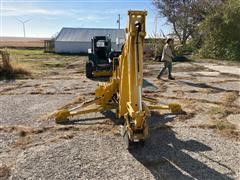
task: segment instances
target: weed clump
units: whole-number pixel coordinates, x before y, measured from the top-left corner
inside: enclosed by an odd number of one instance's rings
[[[1,78],[10,79],[14,79],[18,77],[26,76],[30,75],[30,72],[26,69],[22,67],[16,65],[12,65],[10,62],[10,56],[7,50],[0,50],[0,59],[3,59],[1,60],[0,61],[0,80]]]
[[[233,103],[238,97],[238,92],[237,91],[235,92],[229,92],[224,94],[221,98],[222,101],[225,106],[231,106]]]

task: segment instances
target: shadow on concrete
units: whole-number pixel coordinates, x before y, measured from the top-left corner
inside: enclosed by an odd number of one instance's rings
[[[198,180],[213,179],[221,180],[223,179],[228,180],[232,179],[227,176],[227,175],[219,173],[219,172],[189,155],[189,154],[194,153],[194,154],[199,153],[202,157],[202,152],[213,150],[208,146],[198,141],[192,139],[185,141],[177,138],[176,133],[171,127],[166,125],[167,122],[171,122],[175,119],[176,115],[169,113],[170,114],[158,115],[151,114],[153,115],[148,119],[149,125],[149,137],[146,141],[144,147],[140,147],[129,151],[135,159],[145,166],[152,174],[156,179],[200,179]],[[70,122],[73,124],[81,124],[85,125],[98,124],[104,124],[106,119],[107,118],[112,121],[117,125],[120,125],[124,123],[123,119],[118,119],[113,111],[105,111],[101,113],[105,116],[103,117],[99,117],[78,119]],[[220,163],[217,164],[232,171],[229,167]],[[216,163],[215,161],[211,159],[204,155],[208,159]]]
[[[149,80],[143,79],[143,86],[141,86],[145,89],[144,90],[154,91],[158,90],[158,87],[156,86],[151,82]]]
[[[87,118],[83,116],[79,117],[81,118],[74,119],[70,119],[69,121],[61,123],[59,124],[66,125],[77,125],[77,124],[81,125],[85,125],[98,124],[103,124],[103,120],[107,119],[105,118],[107,117],[95,117]]]
[[[223,92],[227,90],[220,88],[208,85],[209,84],[203,83],[196,83],[184,81],[178,81],[189,86],[200,88],[207,89],[207,88],[210,89],[214,90],[214,92]]]
[[[81,116],[76,119],[72,119],[67,122],[61,123],[63,125],[78,125],[76,124],[82,125],[86,125],[101,124],[105,124],[106,122],[106,120],[111,120],[114,124],[119,125],[123,125],[124,121],[123,119],[116,118],[116,116],[115,112],[111,111],[102,111],[104,112],[100,112],[103,116],[88,117],[84,117],[84,115]]]
[[[170,117],[170,119],[168,114],[167,116],[153,116],[149,119],[150,129],[150,133],[149,137],[146,141],[144,147],[131,150],[130,153],[141,163],[148,169],[149,169],[155,178],[156,179],[203,179],[201,180],[210,179],[215,179],[219,180],[224,179],[231,179],[226,175],[218,172],[204,163],[197,160],[192,157],[186,152],[190,151],[191,152],[198,153],[206,151],[211,151],[212,149],[206,145],[202,143],[195,140],[191,140],[185,141],[181,140],[176,137],[176,133],[172,129],[167,126],[158,127],[159,123],[163,124],[163,125],[167,122],[174,120],[174,116]]]

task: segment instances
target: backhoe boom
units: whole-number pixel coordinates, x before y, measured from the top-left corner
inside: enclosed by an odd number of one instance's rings
[[[156,101],[151,98],[143,97],[142,93],[143,71],[143,53],[144,39],[146,35],[145,28],[145,23],[147,12],[145,11],[128,11],[128,25],[126,29],[126,40],[121,55],[113,60],[113,75],[108,83],[99,84],[95,91],[95,99],[73,109],[63,109],[58,111],[55,115],[56,122],[60,123],[66,120],[68,117],[93,112],[99,112],[112,109],[116,109],[116,117],[125,119],[121,131],[122,135],[126,141],[127,147],[130,148],[137,142],[143,144],[148,134],[148,126],[147,119],[150,115],[150,109],[171,109],[175,113],[181,111],[181,106],[177,104],[171,104],[167,106],[146,105],[143,100],[153,103]]]

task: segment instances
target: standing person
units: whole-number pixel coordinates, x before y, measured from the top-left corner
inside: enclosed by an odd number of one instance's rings
[[[160,79],[161,77],[164,73],[167,68],[168,70],[168,79],[173,80],[174,80],[174,79],[171,74],[172,70],[172,60],[174,57],[173,52],[173,48],[174,40],[172,38],[168,38],[165,45],[163,49],[161,60],[162,61],[164,62],[164,66],[160,72],[159,73],[157,77],[157,79]]]

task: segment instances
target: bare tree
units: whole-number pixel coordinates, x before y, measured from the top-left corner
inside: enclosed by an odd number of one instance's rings
[[[152,0],[153,3],[157,9],[159,14],[162,16],[167,18],[167,21],[171,23],[173,27],[173,29],[180,42],[184,45],[189,37],[192,36],[200,22],[202,22],[208,14],[214,11],[214,7],[222,3],[223,0]]]

